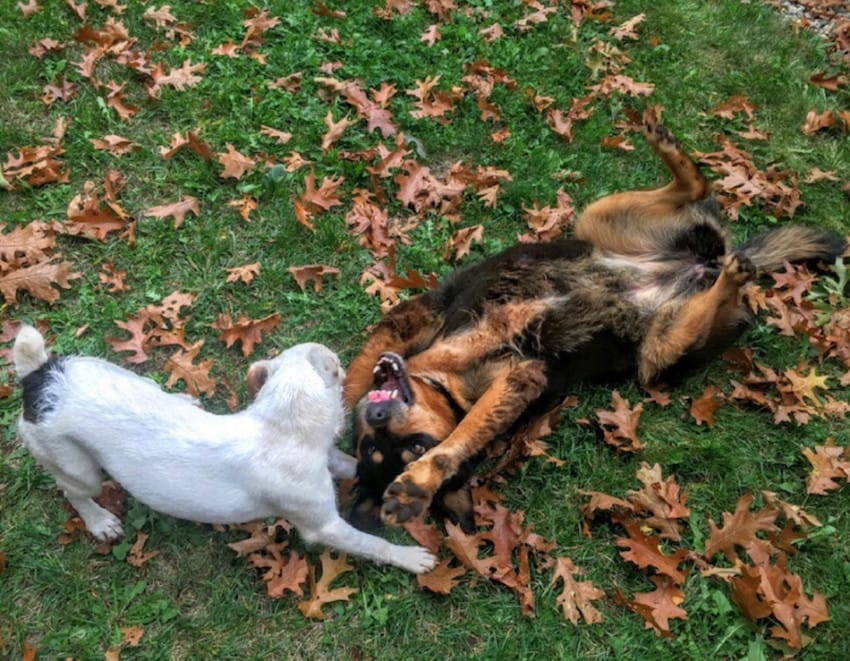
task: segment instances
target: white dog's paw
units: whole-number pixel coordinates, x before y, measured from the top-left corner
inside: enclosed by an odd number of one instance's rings
[[[96,521],[86,521],[86,526],[91,535],[96,539],[100,541],[112,541],[124,535],[123,528],[120,520],[110,512],[104,510],[102,515]]]
[[[437,557],[425,548],[417,546],[405,546],[399,548],[396,564],[401,567],[413,573],[419,574],[427,572],[433,569],[436,565],[438,561]]]

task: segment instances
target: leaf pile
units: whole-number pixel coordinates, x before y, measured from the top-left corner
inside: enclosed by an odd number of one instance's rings
[[[625,500],[597,492],[581,492],[591,499],[581,510],[587,527],[600,512],[605,512],[627,535],[616,540],[622,558],[648,573],[655,590],[628,597],[616,588],[615,600],[644,618],[647,626],[661,636],[672,636],[670,619],[686,619],[684,584],[691,567],[699,570],[703,577],[718,579],[728,584],[730,597],[745,617],[754,621],[773,618],[769,633],[791,649],[800,649],[810,641],[801,627],[812,628],[829,619],[824,596],[815,590],[809,599],[799,576],[790,571],[787,560],[798,551],[791,543],[805,539],[808,528],[822,526],[819,521],[799,507],[779,499],[773,492],[762,492],[765,507],[752,511],[753,495],[748,493],[738,500],[734,513],[724,512],[721,526],[709,519],[709,533],[702,553],[685,547],[682,542],[682,526],[690,517],[686,494],[670,475],[664,480],[658,464],[651,467],[644,463],[636,474],[643,486],[640,490],[628,492]]]

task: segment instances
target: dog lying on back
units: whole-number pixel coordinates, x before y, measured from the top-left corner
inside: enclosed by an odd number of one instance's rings
[[[155,382],[100,359],[80,356],[49,358],[42,335],[33,327],[23,326],[17,334],[13,351],[15,367],[23,386],[23,410],[18,423],[19,436],[32,455],[54,478],[95,538],[108,541],[124,534],[119,519],[92,500],[100,494],[103,468],[137,499],[157,511],[188,520],[207,523],[236,523],[283,515],[306,540],[419,573],[431,569],[437,560],[426,550],[415,546],[398,546],[353,528],[338,515],[332,478],[352,478],[356,462],[333,445],[345,422],[340,392],[344,373],[335,354],[321,344],[298,344],[273,359],[252,363],[248,375],[249,388],[256,391],[256,398],[245,410],[231,415],[217,415],[202,410],[188,396],[163,392]]]
[[[755,237],[733,250],[718,204],[710,197],[710,184],[668,130],[647,116],[642,130],[674,179],[662,188],[609,195],[590,205],[578,218],[573,238],[547,244],[522,244],[451,274],[440,286],[396,306],[382,320],[350,366],[344,386],[346,407],[354,409],[355,446],[358,459],[359,493],[350,520],[365,530],[384,522],[401,523],[422,514],[430,505],[468,529],[473,527],[471,498],[463,486],[469,462],[498,435],[511,434],[558,402],[582,381],[613,379],[635,373],[643,385],[669,380],[722,352],[746,326],[750,315],[741,298],[741,288],[755,276],[781,267],[784,261],[833,260],[847,248],[843,238],[811,227],[789,225]]]

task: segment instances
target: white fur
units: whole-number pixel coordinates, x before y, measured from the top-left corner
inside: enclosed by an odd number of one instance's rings
[[[100,493],[103,468],[137,499],[153,509],[179,518],[208,523],[236,523],[280,515],[293,523],[304,539],[419,573],[432,569],[437,559],[422,547],[395,545],[351,527],[337,512],[332,477],[354,478],[356,461],[333,444],[345,421],[340,392],[344,373],[335,354],[323,345],[310,343],[293,346],[274,359],[257,362],[248,370],[263,381],[255,400],[243,411],[227,416],[206,412],[183,396],[163,392],[156,383],[101,359],[75,356],[64,358],[61,369],[54,370],[39,401],[52,405],[34,424],[20,416],[18,430],[25,445],[40,464],[49,471],[96,539],[114,539],[123,533],[120,520],[92,500]],[[22,326],[14,347],[15,369],[23,379],[47,360],[43,337],[33,327]]]

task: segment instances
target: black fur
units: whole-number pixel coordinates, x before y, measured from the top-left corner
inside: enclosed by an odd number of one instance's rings
[[[40,422],[42,416],[53,408],[52,403],[44,397],[44,390],[53,378],[64,370],[64,359],[56,357],[52,357],[37,369],[22,379],[23,416],[26,421],[36,424]]]

